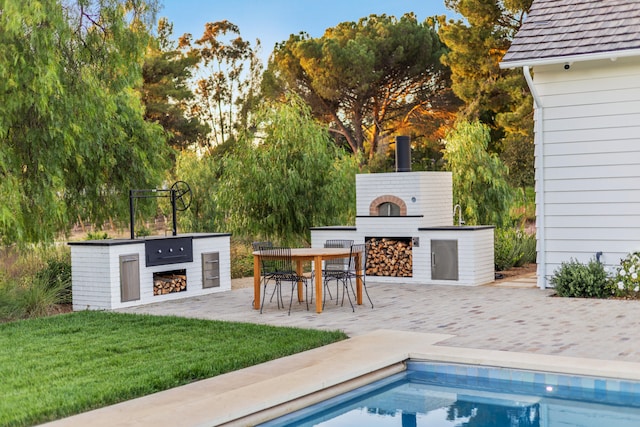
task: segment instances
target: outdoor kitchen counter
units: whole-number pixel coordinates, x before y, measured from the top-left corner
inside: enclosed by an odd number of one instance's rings
[[[230,266],[230,233],[184,233],[173,236],[149,236],[133,239],[109,239],[69,242],[71,250],[73,310],[107,310],[226,291],[231,289]],[[168,284],[168,288],[158,288],[163,283]]]
[[[71,241],[66,244],[71,245],[82,245],[105,246],[135,244],[144,243],[145,240],[166,239],[171,239],[189,237],[196,239],[206,238],[227,237],[231,236],[231,233],[182,233],[176,236],[171,235],[167,236],[147,236],[134,239],[103,239],[95,240],[75,241]]]
[[[450,225],[452,226],[444,226],[422,227],[418,228],[419,231],[473,231],[490,229],[494,229],[496,227],[492,225],[482,225],[468,226],[464,225],[460,226]]]

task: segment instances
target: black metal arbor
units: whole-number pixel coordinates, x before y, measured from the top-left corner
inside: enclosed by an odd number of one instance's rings
[[[191,190],[188,184],[183,181],[176,181],[169,189],[129,189],[130,226],[130,238],[135,240],[135,213],[134,200],[138,199],[168,197],[170,198],[172,213],[172,235],[177,236],[176,211],[185,211],[191,205]]]

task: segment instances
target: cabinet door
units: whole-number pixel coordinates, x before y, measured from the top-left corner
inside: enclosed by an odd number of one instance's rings
[[[139,254],[130,254],[128,255],[122,255],[119,257],[120,273],[121,302],[140,300],[140,281],[139,258]]]
[[[219,252],[211,252],[207,253],[202,253],[202,273],[203,277],[202,280],[203,288],[211,288],[220,286],[219,267]]]
[[[431,266],[432,280],[458,280],[458,240],[431,240]]]

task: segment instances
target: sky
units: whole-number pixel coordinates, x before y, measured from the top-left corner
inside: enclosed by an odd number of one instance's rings
[[[239,27],[240,36],[254,45],[256,38],[261,40],[262,48],[262,56],[266,58],[273,50],[275,44],[288,39],[290,34],[297,34],[303,30],[312,37],[321,37],[325,29],[333,27],[342,22],[349,21],[357,22],[361,18],[373,14],[384,14],[399,17],[408,12],[415,12],[419,23],[431,16],[444,14],[448,17],[456,17],[453,12],[445,8],[443,0],[162,0],[164,4],[158,17],[166,17],[174,26],[174,39],[185,33],[191,33],[194,40],[198,39],[203,33],[205,23],[227,20]]]

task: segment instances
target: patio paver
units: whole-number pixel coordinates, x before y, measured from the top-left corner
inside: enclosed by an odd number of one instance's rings
[[[287,310],[278,310],[275,303],[266,305],[263,314],[251,308],[252,288],[246,284],[253,279],[238,279],[232,291],[123,309],[117,311],[179,316],[331,330],[342,330],[350,336],[356,336],[380,329],[387,329],[413,332],[447,334],[454,336],[439,343],[448,346],[613,360],[640,362],[640,301],[608,300],[552,297],[553,289],[542,290],[535,287],[535,276],[527,276],[477,287],[374,283],[370,278],[366,283],[375,305],[373,309],[368,305],[357,306],[354,314],[347,303],[343,306],[328,302],[323,313],[307,312],[304,304],[294,306],[291,315],[287,316]]]

